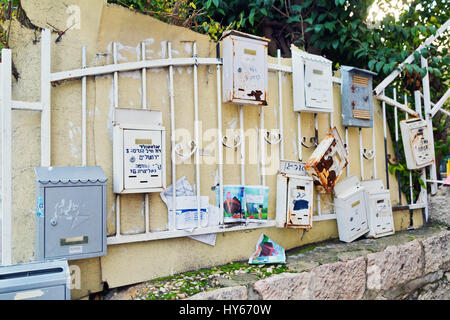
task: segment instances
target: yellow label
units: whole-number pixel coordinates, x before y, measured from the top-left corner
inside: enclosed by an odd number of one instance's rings
[[[359,205],[360,203],[359,199],[358,201],[357,201],[352,204],[352,208],[353,208]]]
[[[244,49],[244,54],[252,55],[256,55],[256,50],[248,49]]]
[[[152,140],[150,139],[136,139],[135,142],[135,144],[140,145],[150,145],[152,144]]]

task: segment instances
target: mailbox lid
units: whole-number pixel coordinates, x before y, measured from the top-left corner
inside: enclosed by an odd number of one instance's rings
[[[35,167],[36,179],[38,183],[45,185],[49,183],[54,184],[60,183],[65,184],[69,182],[72,183],[99,183],[103,184],[107,182],[107,177],[100,166],[78,167]]]

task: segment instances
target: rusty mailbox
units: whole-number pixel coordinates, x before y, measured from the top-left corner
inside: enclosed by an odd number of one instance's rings
[[[333,94],[332,71],[332,61],[320,56],[307,53],[299,50],[292,46],[292,58],[293,74],[292,78],[293,86],[294,111],[318,113],[319,112],[333,112]]]
[[[367,70],[366,70],[348,66],[341,66],[341,79],[342,123],[343,127],[373,127],[373,113],[374,107],[372,93],[372,77],[378,74]]]
[[[282,160],[280,164],[280,171],[277,178],[277,193],[276,216],[276,226],[280,228],[288,228],[311,229],[312,225],[313,199],[313,179],[306,174],[303,163],[295,161],[284,161]]]
[[[368,208],[367,216],[370,232],[365,236],[372,238],[376,238],[390,235],[395,233],[395,228],[394,224],[389,190],[384,189],[384,186],[381,180],[375,179],[376,180],[361,181],[361,186],[365,188],[366,196],[367,196]]]
[[[321,142],[306,163],[305,168],[308,173],[314,178],[314,184],[318,187],[318,191],[322,193],[330,193],[333,189],[337,181],[342,174],[344,169],[348,163],[348,153],[337,131],[336,127],[333,127]]]
[[[420,118],[414,118],[400,121],[400,125],[402,138],[405,154],[408,169],[419,169],[431,165],[434,161],[434,147],[431,141],[431,131],[426,121]]]
[[[250,105],[267,105],[268,77],[268,65],[267,61],[268,39],[232,30],[223,33],[222,49],[223,57],[223,102]]]
[[[340,240],[344,242],[350,242],[369,232],[368,219],[367,220],[368,208],[367,197],[364,186],[363,188],[357,176],[351,176],[336,184],[334,191],[335,193],[334,204],[337,222],[339,237]]]

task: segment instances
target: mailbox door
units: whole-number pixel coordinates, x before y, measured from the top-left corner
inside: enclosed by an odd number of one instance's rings
[[[351,73],[351,82],[352,84],[350,88],[350,104],[352,108],[352,114],[354,119],[368,120],[372,120],[372,97],[371,88],[369,85],[371,82],[368,76],[363,75],[358,73]]]
[[[102,205],[103,193],[102,186],[63,186],[59,187],[51,187],[45,188],[45,211],[44,258],[70,257],[72,255],[77,255],[101,252],[103,248],[103,219],[102,215],[103,209]]]
[[[124,130],[124,157],[124,189],[158,188],[163,186],[162,167],[162,132],[158,130]]]
[[[347,201],[348,209],[349,207],[348,217],[350,221],[349,226],[349,231],[350,235],[357,234],[363,230],[368,228],[367,222],[366,207],[364,196],[364,192],[357,192],[348,198]]]
[[[287,225],[294,225],[307,226],[311,225],[312,213],[312,204],[313,182],[308,180],[302,179],[289,178],[288,183],[288,200]]]
[[[305,83],[306,105],[312,108],[333,108],[332,94],[332,82],[331,65],[326,64],[312,61],[305,61]]]
[[[384,197],[382,198],[378,197],[374,197],[371,202],[370,205],[375,214],[371,216],[375,219],[374,224],[375,228],[375,234],[380,234],[392,231],[394,227],[393,222],[392,211],[390,201],[388,198]]]
[[[417,166],[422,166],[428,163],[433,160],[430,143],[428,136],[428,127],[419,127],[411,130],[410,135],[413,156],[415,160]]]
[[[233,67],[234,81],[234,98],[256,101],[266,101],[266,79],[267,75],[266,52],[266,46],[260,43],[251,40],[243,39],[234,40],[234,49],[235,51]]]
[[[58,286],[53,286],[27,290],[20,291],[16,291],[0,294],[0,300],[65,300],[66,296],[66,288],[63,284]]]

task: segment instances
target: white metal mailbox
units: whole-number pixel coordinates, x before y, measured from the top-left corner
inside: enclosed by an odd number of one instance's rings
[[[368,204],[368,213],[367,217],[370,231],[366,236],[372,238],[376,238],[390,235],[395,233],[395,228],[393,218],[392,209],[389,191],[385,189],[381,180],[377,179],[375,180],[361,181],[361,186],[365,188]]]
[[[288,161],[281,161],[280,172],[277,177],[277,193],[276,216],[276,226],[280,228],[288,228],[311,229],[312,225],[313,199],[313,181],[311,177],[307,176],[304,168],[304,164],[300,162]]]
[[[344,242],[350,242],[360,237],[369,232],[369,227],[367,217],[368,209],[365,188],[361,186],[360,182],[357,176],[351,176],[336,184],[334,189],[335,195],[334,204],[338,227],[339,239]]]
[[[419,169],[431,165],[434,161],[434,147],[431,142],[431,135],[432,133],[426,121],[419,118],[414,118],[400,121],[400,125],[404,150],[408,169]]]
[[[224,32],[222,43],[223,65],[223,103],[231,103],[253,105],[267,105],[268,79],[268,66],[267,61],[268,39],[232,30]]]
[[[312,176],[319,192],[331,193],[337,181],[343,173],[343,169],[348,165],[348,153],[335,127],[328,132],[328,133],[315,150],[306,163],[305,167],[308,174]]]
[[[70,300],[70,288],[71,284],[69,267],[66,260],[43,261],[0,267],[0,300]]]
[[[35,167],[36,179],[37,206],[36,215],[36,260],[64,258],[70,260],[84,259],[106,255],[106,184],[107,178],[101,167]]]
[[[162,125],[162,113],[159,111],[154,111],[139,109],[121,109],[115,109],[115,116],[113,124],[113,160],[114,192],[119,194],[134,193],[138,193],[161,192],[166,186],[165,143],[165,129]]]
[[[294,111],[318,113],[322,112],[333,112],[333,93],[332,70],[332,61],[320,56],[301,51],[292,46],[291,48],[292,56],[293,75],[292,76],[294,99]]]

